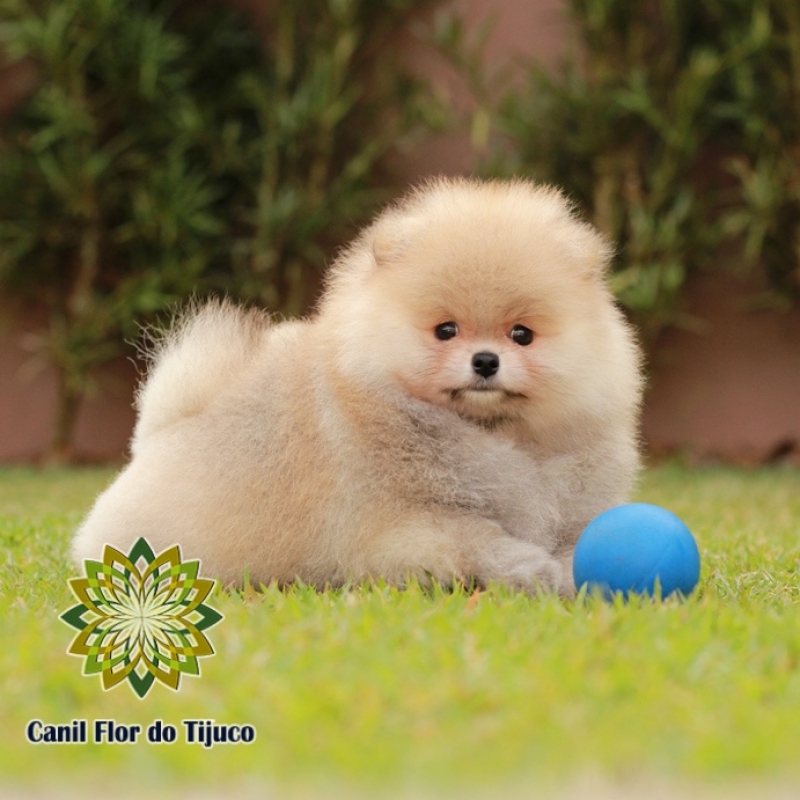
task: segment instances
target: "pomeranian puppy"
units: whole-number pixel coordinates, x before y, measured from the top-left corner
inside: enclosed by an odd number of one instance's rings
[[[131,462],[99,499],[75,536],[75,558],[99,557],[106,542],[124,550],[143,535],[156,551],[180,543],[185,558],[201,558],[203,571],[227,583],[284,584],[297,579],[319,587],[366,579],[498,582],[530,592],[546,590],[573,595],[571,556],[578,536],[593,516],[625,500],[637,473],[640,357],[630,329],[616,307],[605,280],[611,249],[596,230],[579,220],[558,190],[522,181],[437,180],[423,185],[383,212],[333,263],[318,311],[309,320],[272,324],[264,314],[217,301],[189,311],[155,348],[149,376],[139,392]]]

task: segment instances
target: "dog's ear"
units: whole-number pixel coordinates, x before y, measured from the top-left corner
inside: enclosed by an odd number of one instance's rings
[[[544,221],[548,229],[555,232],[563,242],[563,246],[579,275],[591,281],[602,280],[607,276],[615,253],[615,248],[607,237],[596,226],[581,218],[576,206],[561,190],[554,187],[540,187],[540,195],[547,203],[539,208],[540,221]]]
[[[578,262],[582,264],[584,273],[590,279],[604,279],[608,274],[615,252],[614,248],[607,238],[598,231],[595,227],[585,223],[579,223],[580,227],[571,242]]]
[[[591,281],[604,280],[608,276],[615,252],[615,248],[607,237],[593,225],[578,218],[572,213],[570,229],[565,231],[565,238],[572,253],[584,276]]]
[[[419,217],[403,215],[382,219],[375,225],[372,243],[372,250],[374,261],[379,267],[396,262],[400,259],[413,240],[415,235],[420,231],[423,225],[423,220]]]

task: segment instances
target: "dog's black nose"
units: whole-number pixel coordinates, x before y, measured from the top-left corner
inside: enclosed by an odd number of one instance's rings
[[[485,351],[476,353],[472,356],[472,367],[475,373],[484,378],[488,378],[496,374],[500,365],[500,360],[498,355],[491,352]]]

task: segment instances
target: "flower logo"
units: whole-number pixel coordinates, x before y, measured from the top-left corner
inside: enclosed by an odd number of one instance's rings
[[[110,545],[105,546],[102,561],[84,560],[85,576],[69,580],[69,586],[79,603],[62,614],[60,619],[79,631],[66,652],[85,658],[83,675],[101,674],[103,690],[108,690],[126,680],[139,698],[144,698],[156,680],[174,690],[179,688],[181,675],[200,675],[198,658],[213,655],[214,650],[204,631],[222,620],[222,615],[204,602],[214,589],[215,581],[199,577],[199,560],[181,562],[179,545],[173,546],[156,555],[145,538],[138,538],[127,556]]]

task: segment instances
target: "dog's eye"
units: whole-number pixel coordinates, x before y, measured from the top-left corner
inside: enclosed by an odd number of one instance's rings
[[[454,338],[458,333],[458,325],[453,321],[449,321],[437,325],[434,331],[436,338],[442,341],[445,341]]]
[[[521,346],[527,346],[533,341],[534,335],[533,331],[522,325],[515,325],[512,329],[509,335],[513,342]]]

